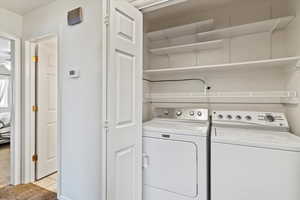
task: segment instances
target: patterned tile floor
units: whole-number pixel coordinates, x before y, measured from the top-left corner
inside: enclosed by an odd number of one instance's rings
[[[57,173],[54,174],[49,176],[48,176],[40,180],[35,182],[34,184],[35,184],[50,191],[55,192],[57,191]]]
[[[4,144],[0,145],[0,188],[1,188],[9,184],[10,180],[10,145],[8,144]]]

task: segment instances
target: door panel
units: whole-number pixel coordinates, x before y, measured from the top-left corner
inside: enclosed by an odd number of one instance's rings
[[[135,163],[136,161],[135,157],[136,151],[135,153],[135,148],[131,147],[128,148],[120,151],[116,153],[116,173],[115,171],[116,177],[116,185],[117,183],[116,192],[116,199],[128,200],[135,199],[135,194],[134,181],[133,177],[135,177],[134,172],[135,174],[136,167]]]
[[[196,197],[198,194],[197,188],[198,184],[198,160],[197,147],[194,143],[181,141],[169,140],[153,138],[143,137],[143,153],[147,159],[147,165],[144,169],[143,177],[144,176],[143,182],[145,186],[149,186],[154,188],[173,193],[190,197]]]
[[[131,17],[120,10],[118,9],[116,9],[116,30],[119,37],[130,42],[134,43],[135,41],[135,36],[134,38],[135,32],[135,20]]]
[[[38,54],[37,77],[36,81],[37,89],[37,99],[38,111],[36,117],[37,128],[36,137],[37,147],[36,151],[38,156],[38,160],[36,166],[36,179],[40,179],[55,172],[57,169],[57,101],[57,54],[56,41],[47,41],[49,40],[38,43]]]
[[[107,117],[109,124],[109,128],[107,132],[107,200],[142,200],[142,95],[142,39],[143,33],[142,14],[127,2],[122,0],[110,0],[109,42],[108,77],[107,100]]]
[[[116,97],[117,101],[117,125],[120,126],[130,126],[134,125],[135,121],[134,119],[135,113],[135,79],[134,81],[135,73],[135,69],[136,67],[134,55],[127,55],[126,53],[122,52],[116,52],[116,56],[117,62],[116,61],[117,85],[117,93]]]

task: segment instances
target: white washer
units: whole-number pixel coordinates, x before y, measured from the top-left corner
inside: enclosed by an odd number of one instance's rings
[[[289,132],[289,126],[284,114],[280,113],[241,112],[215,111],[212,116],[213,122],[211,137],[211,200],[300,200],[300,139]]]
[[[143,125],[143,151],[144,155],[143,168],[143,200],[207,200],[208,180],[208,138],[209,132],[208,113],[208,109],[162,109],[157,110],[157,118]]]

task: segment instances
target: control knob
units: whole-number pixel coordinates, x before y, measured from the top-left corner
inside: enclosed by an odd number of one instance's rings
[[[192,110],[189,114],[191,115],[189,116],[194,116],[195,112],[193,111]]]
[[[275,117],[271,115],[266,115],[265,118],[266,121],[269,122],[274,122],[275,121]]]
[[[197,114],[200,118],[202,116],[202,112],[200,111],[199,110]]]
[[[237,115],[236,118],[237,120],[241,120],[243,118],[239,115]]]
[[[177,118],[178,117],[182,115],[182,113],[183,112],[179,111],[177,112],[176,113]]]
[[[248,115],[249,116],[244,117],[247,118],[245,119],[249,121],[252,120],[252,117]]]
[[[231,120],[232,118],[232,116],[231,115],[227,115],[227,119]]]

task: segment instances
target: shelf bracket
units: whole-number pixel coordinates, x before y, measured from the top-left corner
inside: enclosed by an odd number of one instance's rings
[[[280,20],[279,18],[272,28],[270,32],[272,35],[273,31],[274,33],[275,31],[281,22],[281,18]]]

